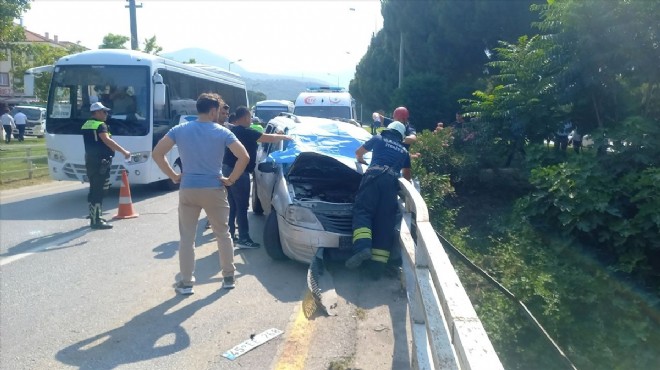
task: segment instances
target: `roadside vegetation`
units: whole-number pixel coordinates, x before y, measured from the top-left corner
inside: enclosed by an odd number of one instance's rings
[[[641,0],[566,0],[499,2],[419,1],[411,2],[392,0],[383,2],[384,29],[375,36],[351,83],[351,94],[374,110],[406,105],[420,134],[412,150],[421,155],[412,163],[436,229],[478,265],[503,284],[532,311],[578,369],[644,369],[657,367],[660,336],[660,118],[659,25],[660,3]],[[454,263],[506,369],[568,369],[547,340],[521,311],[487,282],[465,269],[457,259]],[[561,123],[569,120],[595,142],[592,147],[580,152],[556,150],[553,134]],[[437,121],[452,122],[455,111],[467,117],[466,124],[432,133]],[[398,88],[399,40],[404,39],[404,78]]]
[[[14,140],[9,144],[0,144],[0,190],[6,190],[23,186],[42,183],[50,180],[47,164],[47,153],[44,139],[28,138],[22,142]]]

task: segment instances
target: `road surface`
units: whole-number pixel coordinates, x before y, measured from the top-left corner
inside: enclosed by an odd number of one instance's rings
[[[203,229],[205,218],[200,219],[196,251],[197,262],[195,294],[189,297],[178,296],[173,289],[178,267],[177,193],[158,191],[149,186],[131,186],[133,206],[139,218],[113,221],[114,230],[93,231],[88,228],[86,195],[87,184],[54,182],[47,184],[0,192],[0,369],[325,369],[409,369],[410,336],[405,295],[398,280],[386,279],[375,282],[359,272],[348,271],[339,263],[329,266],[339,298],[338,315],[330,317],[318,314],[308,319],[303,316],[301,301],[306,291],[307,266],[293,261],[272,261],[263,250],[235,250],[237,288],[229,291],[222,290],[217,248],[212,233]],[[226,359],[222,354],[253,336],[272,328],[280,329],[283,333],[233,360]],[[117,212],[118,190],[112,188],[105,201],[105,217],[110,218]],[[260,244],[264,218],[250,214],[252,238]]]

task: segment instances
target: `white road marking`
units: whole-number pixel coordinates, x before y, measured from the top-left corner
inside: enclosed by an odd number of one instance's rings
[[[24,252],[6,257],[0,260],[0,266],[4,266],[8,264],[16,261],[51,248],[60,246],[71,241],[80,237],[87,233],[91,229],[83,229],[72,234],[65,236],[43,245],[34,247]]]

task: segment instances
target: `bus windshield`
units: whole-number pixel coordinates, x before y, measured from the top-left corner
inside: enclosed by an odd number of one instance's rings
[[[110,115],[107,121],[110,131],[113,135],[134,136],[143,136],[148,134],[150,129],[149,91],[149,71],[148,67],[91,65],[83,66],[58,66],[54,72],[48,101],[46,131],[50,134],[80,134],[80,129],[84,122],[92,116],[89,110],[91,104],[98,102],[111,109]]]

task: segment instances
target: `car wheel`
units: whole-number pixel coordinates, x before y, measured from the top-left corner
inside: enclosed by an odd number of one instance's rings
[[[287,259],[287,258],[283,251],[279,235],[278,222],[276,211],[273,209],[268,216],[266,221],[264,227],[263,237],[264,247],[267,253],[272,259],[277,260],[283,260]]]
[[[163,180],[162,183],[164,189],[169,191],[173,191],[178,190],[180,185],[179,183],[174,183],[170,178]],[[182,172],[182,167],[180,159],[177,159],[172,166],[175,171],[175,172],[180,173]]]

